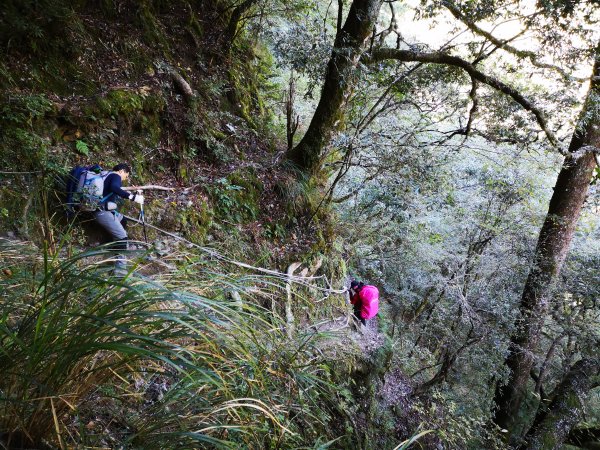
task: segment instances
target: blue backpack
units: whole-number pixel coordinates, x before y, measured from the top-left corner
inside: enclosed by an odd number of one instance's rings
[[[96,164],[91,166],[75,166],[70,172],[67,178],[66,185],[66,211],[68,217],[72,217],[79,211],[93,212],[97,210],[105,203],[109,196],[103,197],[104,181],[111,171],[103,171],[100,165]]]

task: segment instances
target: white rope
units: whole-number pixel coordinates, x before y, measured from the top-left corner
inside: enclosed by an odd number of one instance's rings
[[[313,281],[324,279],[328,282],[327,278],[323,276],[318,276],[306,277],[286,274],[275,270],[258,267],[229,258],[210,248],[201,246],[180,236],[157,227],[151,224],[146,221],[146,226],[156,230],[164,234],[184,242],[198,249],[216,259],[228,263],[247,269],[256,271],[276,277],[287,282],[289,281],[332,294],[344,294],[348,290],[346,288],[342,289],[332,289],[331,286],[327,288],[316,286],[310,282]],[[142,223],[139,219],[124,215],[124,217],[137,223]]]

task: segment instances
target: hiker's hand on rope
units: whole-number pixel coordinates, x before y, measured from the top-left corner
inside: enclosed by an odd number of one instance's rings
[[[134,196],[132,200],[136,203],[143,205],[144,203],[144,196],[140,194],[134,194]]]

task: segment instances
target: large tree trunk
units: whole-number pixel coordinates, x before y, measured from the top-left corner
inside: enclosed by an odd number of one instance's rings
[[[354,72],[359,61],[364,44],[376,24],[380,9],[382,4],[382,0],[354,0],[343,28],[338,32],[327,68],[325,80],[318,105],[308,129],[299,144],[286,154],[286,158],[302,171],[311,174],[317,173],[321,165],[322,152],[329,143],[333,133],[338,129],[343,115],[343,109],[353,84]]]
[[[582,418],[584,402],[593,386],[593,377],[599,373],[598,361],[591,359],[582,359],[573,365],[565,377],[556,389],[552,400],[547,409],[540,410],[535,420],[534,425],[526,437],[527,444],[524,448],[528,450],[551,450],[560,448],[573,428]]]
[[[535,253],[533,264],[523,291],[520,307],[521,318],[509,345],[509,354],[505,363],[511,371],[507,386],[497,386],[495,397],[497,409],[494,419],[497,425],[510,431],[527,391],[527,386],[544,320],[546,316],[553,283],[559,274],[569,248],[582,206],[585,200],[595,164],[593,151],[576,152],[583,147],[600,147],[600,124],[597,101],[600,95],[600,60],[596,59],[589,92],[569,148],[570,154],[565,158],[555,186],[545,221],[541,230]]]

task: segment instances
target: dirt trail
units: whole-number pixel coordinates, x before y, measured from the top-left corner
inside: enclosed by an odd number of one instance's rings
[[[358,344],[365,354],[371,354],[384,344],[385,339],[383,334],[379,332],[378,328],[377,317],[367,321],[365,326],[360,325],[359,330],[353,334]]]

